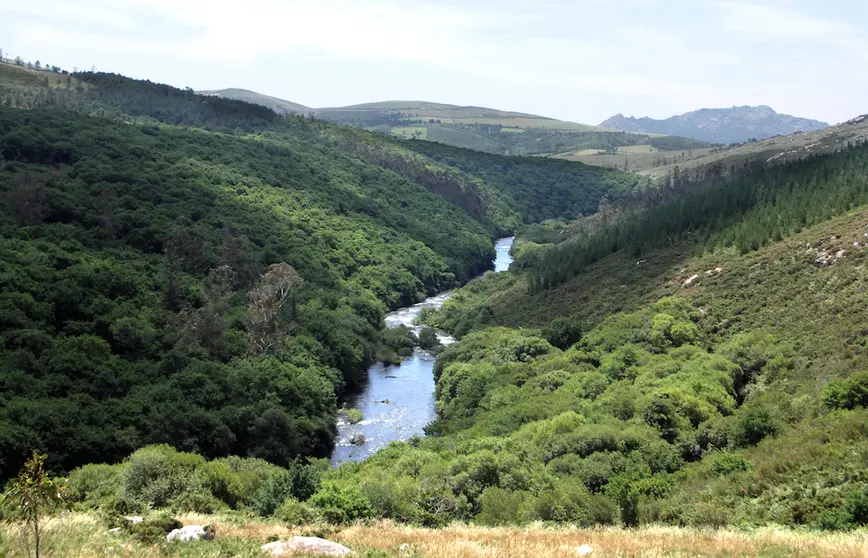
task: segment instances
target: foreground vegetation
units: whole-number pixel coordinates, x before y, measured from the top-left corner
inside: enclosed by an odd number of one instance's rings
[[[93,558],[116,555],[118,551],[131,558],[148,558],[169,555],[181,558],[203,558],[223,556],[261,557],[260,547],[268,541],[293,536],[320,536],[344,544],[365,558],[404,556],[432,558],[472,558],[495,555],[552,558],[575,554],[582,545],[592,547],[594,556],[632,556],[641,557],[678,556],[813,557],[836,556],[854,558],[865,556],[866,533],[862,532],[842,534],[820,534],[774,529],[735,531],[651,527],[630,531],[613,528],[592,529],[531,527],[521,528],[485,528],[459,525],[437,530],[401,526],[390,522],[377,522],[337,528],[311,526],[291,528],[279,522],[264,522],[228,515],[207,516],[192,514],[181,516],[182,523],[214,526],[216,534],[214,541],[187,544],[157,545],[146,544],[128,536],[106,533],[106,524],[93,515],[77,513],[55,521],[49,528],[47,535],[47,549],[55,555],[73,558]],[[9,557],[21,555],[17,531],[13,525],[0,526],[0,553]]]

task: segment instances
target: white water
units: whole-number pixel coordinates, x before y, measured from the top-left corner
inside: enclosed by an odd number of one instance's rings
[[[363,420],[357,424],[338,423],[338,436],[331,460],[333,466],[348,461],[358,461],[364,459],[394,441],[404,441],[414,436],[424,435],[424,427],[436,418],[433,370],[435,358],[424,350],[416,349],[415,354],[397,366],[386,366],[379,363],[368,370],[368,382],[362,392],[349,397],[345,404],[347,408],[355,408],[362,412]],[[387,327],[408,326],[420,330],[412,323],[424,307],[440,308],[453,292],[446,291],[410,307],[399,309],[388,314],[385,319]],[[506,271],[512,261],[510,251],[514,238],[510,237],[496,242],[495,272]],[[453,338],[442,332],[437,332],[442,344],[447,345],[454,342]],[[351,437],[364,436],[365,443],[357,445],[350,443]]]

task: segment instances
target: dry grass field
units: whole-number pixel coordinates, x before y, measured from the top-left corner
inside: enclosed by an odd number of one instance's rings
[[[132,558],[171,557],[186,558],[264,557],[259,548],[268,541],[293,535],[320,536],[344,544],[363,557],[387,557],[476,558],[517,557],[549,558],[587,555],[593,557],[680,557],[697,556],[720,557],[729,556],[752,557],[868,557],[868,532],[824,533],[766,528],[755,530],[699,530],[668,527],[650,527],[634,530],[611,528],[590,529],[558,528],[535,525],[519,528],[491,528],[457,525],[437,530],[400,526],[386,521],[345,527],[318,526],[289,528],[274,522],[266,522],[234,516],[185,515],[181,519],[186,524],[208,524],[216,529],[215,541],[184,544],[141,544],[124,535],[108,533],[105,525],[92,515],[73,513],[64,518],[52,520],[47,529],[44,556],[78,558],[102,558],[122,556]],[[27,555],[18,526],[4,523],[0,529],[0,556],[11,558]]]

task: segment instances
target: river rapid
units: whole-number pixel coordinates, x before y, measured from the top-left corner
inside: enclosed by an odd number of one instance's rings
[[[412,356],[396,366],[386,366],[379,362],[368,370],[368,382],[360,393],[349,396],[344,403],[344,407],[358,409],[363,414],[363,420],[356,424],[349,424],[344,420],[339,421],[336,445],[331,457],[331,463],[336,466],[343,462],[363,460],[394,441],[404,441],[416,435],[424,435],[424,427],[436,418],[435,387],[433,372],[435,357],[426,351],[417,348]],[[446,291],[412,306],[400,309],[386,315],[386,327],[413,326],[417,334],[421,330],[412,323],[424,307],[440,308],[453,292]],[[496,245],[495,272],[507,271],[512,261],[510,253],[514,238],[510,237],[499,240]],[[449,345],[456,340],[442,332],[437,332],[442,344]],[[361,444],[352,444],[349,440],[363,436],[365,441]]]

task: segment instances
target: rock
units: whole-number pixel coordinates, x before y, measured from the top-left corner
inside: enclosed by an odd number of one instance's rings
[[[140,523],[144,520],[142,516],[125,516],[124,519],[129,522],[135,524]]]
[[[699,274],[694,274],[683,283],[683,287],[687,287],[691,285],[695,280],[699,278]]]
[[[353,434],[349,439],[349,443],[353,445],[361,445],[365,443],[366,441],[366,437],[362,434]]]
[[[584,544],[577,548],[577,552],[578,556],[586,556],[592,553],[593,552],[593,548],[588,545]]]
[[[167,534],[166,539],[169,543],[176,540],[183,542],[188,542],[200,540],[213,540],[213,535],[207,526],[190,525],[177,529],[176,529]]]
[[[355,556],[356,553],[344,546],[334,542],[319,538],[313,537],[304,537],[296,536],[289,540],[277,541],[263,545],[260,549],[272,556],[290,556],[301,553],[312,555],[337,557],[346,556]]]
[[[112,534],[117,534],[121,532],[121,528],[120,527],[116,527],[116,528],[109,529],[108,528],[107,533]]]

